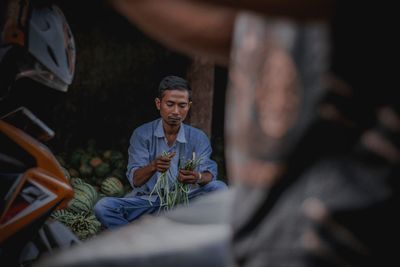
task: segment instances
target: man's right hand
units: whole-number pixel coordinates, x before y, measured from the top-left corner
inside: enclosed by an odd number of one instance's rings
[[[159,172],[164,172],[168,170],[170,166],[171,159],[175,156],[176,152],[172,152],[167,155],[161,155],[156,158],[153,162],[154,165],[156,170]]]
[[[134,186],[138,187],[141,186],[147,182],[157,170],[159,172],[164,172],[168,170],[170,166],[171,159],[175,156],[176,152],[172,152],[167,155],[161,155],[159,156],[149,164],[141,168],[138,168],[135,172],[133,176],[133,182]]]

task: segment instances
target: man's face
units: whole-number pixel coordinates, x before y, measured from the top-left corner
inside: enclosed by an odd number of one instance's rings
[[[156,98],[155,101],[157,109],[160,110],[160,114],[162,118],[165,123],[171,126],[179,126],[186,117],[188,112],[190,108],[191,102],[189,102],[189,96],[188,91],[176,90],[166,90],[163,95],[162,99]]]

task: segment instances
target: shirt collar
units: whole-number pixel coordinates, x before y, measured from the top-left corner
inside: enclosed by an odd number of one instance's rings
[[[177,139],[176,140],[181,143],[185,143],[187,142],[186,140],[184,128],[184,124],[182,123],[178,133]]]
[[[157,137],[165,137],[164,131],[162,125],[162,119],[159,119],[157,123],[157,124],[154,134]]]
[[[163,128],[162,123],[162,119],[159,120],[154,133],[155,136],[161,138],[165,137],[164,129]],[[178,133],[176,141],[177,141],[181,143],[186,143],[187,141],[185,135],[184,124],[182,123]]]

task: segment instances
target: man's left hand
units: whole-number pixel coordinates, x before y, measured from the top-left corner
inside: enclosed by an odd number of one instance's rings
[[[193,184],[197,183],[199,177],[199,173],[195,171],[185,170],[181,169],[180,171],[179,169],[178,181],[179,181],[186,184]]]

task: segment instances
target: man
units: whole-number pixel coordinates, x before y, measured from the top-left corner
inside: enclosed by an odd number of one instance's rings
[[[94,209],[96,216],[106,228],[112,228],[121,226],[137,219],[144,214],[149,214],[165,208],[159,197],[155,192],[158,180],[161,174],[165,173],[168,180],[169,188],[158,188],[161,190],[173,192],[172,186],[177,180],[181,183],[189,185],[190,190],[188,196],[189,200],[205,193],[228,188],[223,182],[217,180],[217,164],[210,158],[212,151],[211,146],[207,136],[200,130],[183,123],[189,111],[191,104],[191,89],[189,83],[182,78],[175,76],[167,76],[161,81],[158,91],[158,96],[155,100],[156,107],[160,112],[161,118],[145,124],[135,129],[130,139],[130,145],[128,150],[129,158],[127,174],[128,179],[133,188],[133,192],[123,198],[104,198],[97,203]],[[187,160],[199,160],[199,165],[193,170],[185,170],[180,168]]]

